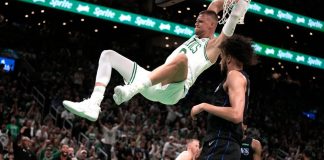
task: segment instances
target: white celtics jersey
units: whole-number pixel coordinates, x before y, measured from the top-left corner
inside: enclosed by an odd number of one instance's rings
[[[185,82],[185,86],[188,91],[191,86],[192,86],[198,77],[201,73],[212,65],[213,65],[208,58],[206,53],[206,49],[209,38],[202,38],[200,39],[193,35],[190,39],[185,42],[172,52],[172,54],[167,58],[166,63],[172,59],[173,57],[181,52],[185,53],[188,59],[188,74],[187,79]]]

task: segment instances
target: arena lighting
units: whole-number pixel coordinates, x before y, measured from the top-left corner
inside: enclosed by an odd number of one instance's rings
[[[252,13],[260,15],[278,20],[286,22],[315,30],[319,31],[324,32],[324,21],[318,20],[313,18],[290,12],[277,8],[252,1],[250,4],[248,11]],[[205,0],[210,2],[213,0]]]
[[[194,33],[194,28],[188,26],[167,21],[145,16],[128,12],[110,8],[79,1],[71,0],[18,0],[20,1],[43,6],[56,9],[93,17],[106,20],[137,27],[141,28],[148,29],[173,35],[187,38],[191,37]],[[324,70],[324,59],[296,52],[283,49],[260,43],[254,42],[253,46],[257,54],[269,57],[292,62],[305,65],[312,67],[318,68]]]

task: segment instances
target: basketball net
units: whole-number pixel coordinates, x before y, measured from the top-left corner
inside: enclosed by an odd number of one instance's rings
[[[224,0],[223,7],[223,13],[222,17],[219,21],[219,24],[225,24],[232,10],[236,4],[238,0]],[[239,20],[238,24],[244,24],[244,16],[242,16]]]

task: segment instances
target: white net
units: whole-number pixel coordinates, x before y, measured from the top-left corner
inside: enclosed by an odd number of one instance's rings
[[[236,0],[224,0],[223,7],[223,13],[222,17],[219,21],[219,24],[225,24],[232,10],[236,3]]]

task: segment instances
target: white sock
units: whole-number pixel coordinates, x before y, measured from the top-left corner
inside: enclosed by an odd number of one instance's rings
[[[93,92],[91,96],[91,98],[102,99],[104,95],[106,87],[104,86],[95,86]]]
[[[144,86],[145,87],[151,87],[152,86],[152,82],[149,77],[145,77],[142,82],[142,83]]]
[[[145,77],[145,78],[138,82],[134,82],[136,83],[130,84],[132,85],[136,88],[138,92],[142,91],[144,89],[152,86],[152,83],[150,79],[148,78],[150,77]]]

